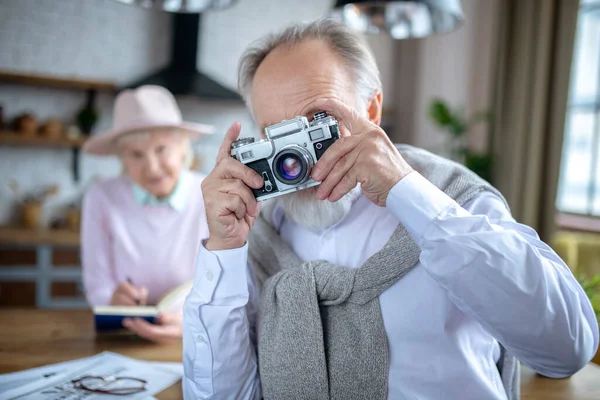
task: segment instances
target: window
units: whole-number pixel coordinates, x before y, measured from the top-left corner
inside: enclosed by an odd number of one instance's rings
[[[600,0],[581,0],[579,12],[571,73],[570,89],[566,120],[561,169],[557,200],[558,211],[600,217]]]

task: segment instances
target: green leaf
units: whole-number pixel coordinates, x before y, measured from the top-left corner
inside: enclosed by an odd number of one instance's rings
[[[432,120],[440,126],[444,127],[448,126],[453,123],[453,118],[452,114],[447,105],[443,100],[435,99],[431,104],[429,110],[429,114]]]
[[[478,175],[482,178],[489,182],[491,179],[492,159],[491,155],[487,154],[477,153],[470,150],[466,149],[464,154],[465,166]]]
[[[590,278],[583,275],[578,276],[578,280],[584,290],[590,301],[598,318],[600,318],[600,275],[596,275]]]
[[[467,130],[466,126],[463,121],[461,121],[457,119],[453,119],[449,126],[450,130],[450,132],[454,135],[452,136],[458,137],[462,136],[466,131]]]
[[[598,294],[593,295],[590,299],[591,302],[595,312],[598,316],[600,313],[600,293],[596,293]]]
[[[449,107],[446,102],[440,99],[435,99],[431,104],[429,108],[429,115],[433,122],[439,126],[439,127],[446,128],[453,137],[460,137],[466,132],[468,127],[466,122],[458,112],[453,112]]]

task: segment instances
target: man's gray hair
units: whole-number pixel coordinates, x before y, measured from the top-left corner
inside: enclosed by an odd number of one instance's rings
[[[252,111],[251,96],[252,83],[255,75],[260,65],[270,52],[281,46],[291,47],[305,40],[314,38],[323,40],[329,44],[334,52],[339,55],[351,72],[356,82],[359,100],[366,104],[374,94],[382,89],[379,70],[366,42],[339,22],[331,19],[320,19],[312,22],[293,25],[279,33],[269,35],[252,44],[243,54],[238,65],[238,85],[239,91],[250,110]]]

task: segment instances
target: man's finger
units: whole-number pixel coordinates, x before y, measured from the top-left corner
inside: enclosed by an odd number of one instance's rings
[[[240,197],[236,195],[230,194],[224,194],[223,196],[222,203],[223,207],[231,213],[235,213],[237,219],[240,220],[244,218],[247,214],[247,210],[246,206]]]
[[[230,127],[226,133],[220,148],[217,158],[217,163],[231,156],[231,146],[233,142],[237,140],[241,131],[241,124],[236,121]]]
[[[334,188],[328,198],[329,202],[335,202],[339,200],[352,190],[357,185],[357,181],[354,173],[351,171],[347,174],[346,174]]]
[[[218,166],[216,170],[219,177],[223,179],[239,179],[245,183],[248,186],[255,189],[259,189],[264,185],[264,181],[258,173],[240,162],[231,158],[222,161]]]
[[[336,99],[326,98],[316,100],[315,106],[320,109],[326,111],[342,121],[339,121],[349,130],[352,135],[362,134],[366,132],[366,127],[370,126],[371,122],[365,117],[360,114],[354,109],[348,106],[342,102]]]
[[[248,214],[245,215],[244,219],[247,225],[251,228],[253,225],[255,220],[256,219]]]
[[[358,151],[352,151],[342,156],[332,169],[326,176],[319,187],[316,194],[317,199],[322,200],[329,198],[333,191],[348,174],[355,164],[358,156]]]
[[[261,203],[257,201],[256,216],[251,216],[250,214],[246,214],[245,218],[244,216],[245,221],[250,228],[252,228],[254,224],[256,218],[260,213],[261,207]]]
[[[338,140],[328,148],[314,166],[311,172],[311,177],[318,181],[324,180],[341,158],[345,156],[356,148],[360,142],[360,137],[354,136],[356,137],[348,136],[350,137],[345,137]]]
[[[227,179],[223,181],[221,192],[233,194],[239,196],[243,200],[250,215],[254,217],[258,216],[258,203],[250,189],[239,179]]]

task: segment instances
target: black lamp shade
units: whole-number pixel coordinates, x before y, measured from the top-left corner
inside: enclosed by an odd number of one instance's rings
[[[421,38],[438,34],[450,32],[462,25],[464,18],[460,0],[390,0],[386,1],[350,0],[337,0],[332,17],[339,20],[351,29],[365,33],[372,33],[387,32],[393,39]]]
[[[115,0],[122,3],[134,5],[144,8],[153,9],[170,12],[185,13],[200,13],[204,11],[227,8],[238,0]]]

